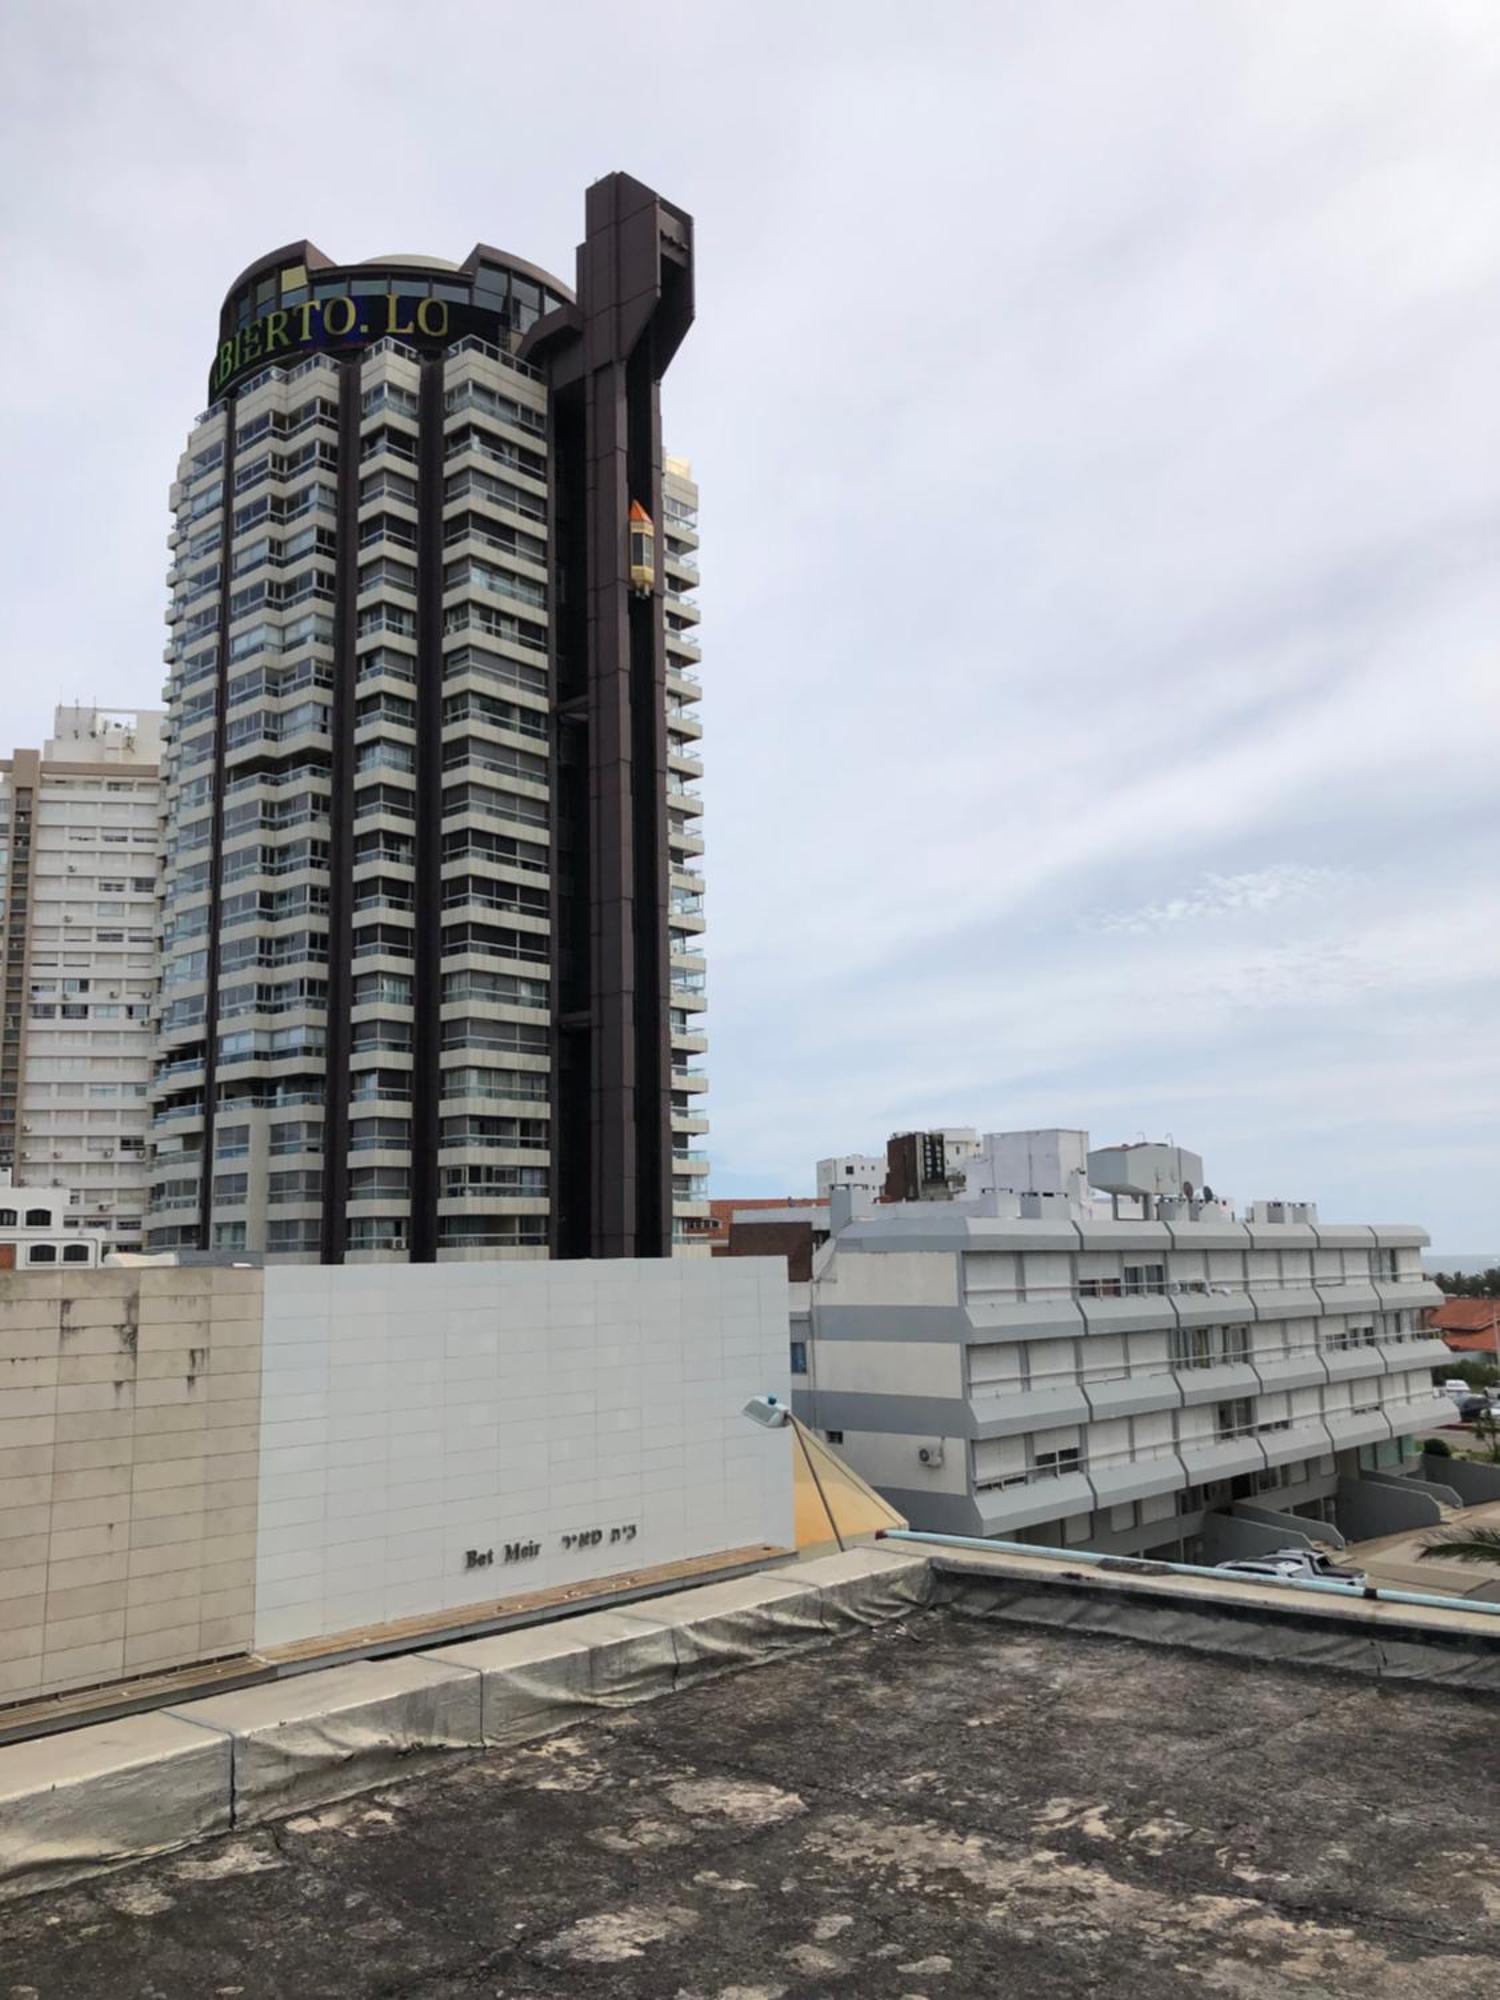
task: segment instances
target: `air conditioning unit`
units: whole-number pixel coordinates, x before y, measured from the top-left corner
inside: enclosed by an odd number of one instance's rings
[[[927,1467],[941,1467],[944,1462],[944,1447],[941,1441],[933,1444],[920,1447],[918,1452],[919,1462]]]

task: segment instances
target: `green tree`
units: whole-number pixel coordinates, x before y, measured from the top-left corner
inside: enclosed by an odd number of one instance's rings
[[[1481,1274],[1452,1273],[1440,1271],[1432,1274],[1433,1281],[1447,1296],[1463,1298],[1500,1298],[1500,1267],[1489,1267]]]

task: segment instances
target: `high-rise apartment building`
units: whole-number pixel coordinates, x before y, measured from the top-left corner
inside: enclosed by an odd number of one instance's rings
[[[162,988],[153,1105],[152,1247],[246,1248],[299,1259],[666,1255],[701,1213],[702,896],[697,699],[696,492],[685,464],[662,458],[659,383],[692,318],[692,221],[637,182],[616,174],[590,188],[576,290],[508,253],[479,245],[462,264],[402,255],[341,267],[305,241],[261,257],[233,283],[222,309],[206,410],[193,428],[173,492]]]
[[[159,715],[74,706],[56,710],[53,736],[40,751],[22,748],[0,763],[0,897],[4,903],[3,955],[4,1010],[0,1036],[0,1167],[20,1182],[72,1189],[71,1223],[101,1233],[107,1248],[140,1249],[147,1188],[148,1091],[152,1064],[155,898],[157,888]]]

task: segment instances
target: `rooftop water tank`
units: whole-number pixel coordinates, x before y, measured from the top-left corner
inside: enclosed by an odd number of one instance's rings
[[[1162,1142],[1145,1142],[1091,1150],[1088,1155],[1088,1175],[1091,1186],[1103,1193],[1144,1197],[1196,1195],[1203,1191],[1203,1161],[1199,1155],[1174,1144]]]

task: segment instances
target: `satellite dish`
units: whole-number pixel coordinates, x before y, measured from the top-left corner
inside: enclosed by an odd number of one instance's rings
[[[1206,1202],[1211,1202],[1214,1198],[1213,1192],[1210,1186],[1205,1185],[1202,1191],[1202,1199]]]
[[[1195,1196],[1195,1192],[1193,1184],[1189,1181],[1184,1181],[1182,1190],[1184,1197],[1191,1201]]]

